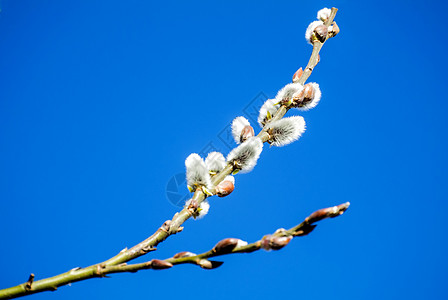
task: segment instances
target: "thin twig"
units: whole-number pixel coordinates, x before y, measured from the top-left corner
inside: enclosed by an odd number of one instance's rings
[[[150,261],[136,264],[128,264],[124,263],[116,265],[97,264],[94,268],[90,267],[83,269],[75,269],[60,275],[70,274],[72,279],[68,283],[96,277],[106,277],[106,275],[116,273],[136,272],[141,270],[154,269],[158,270],[170,268],[175,265],[186,264],[192,264],[197,265],[205,269],[213,269],[222,265],[222,262],[208,260],[211,258],[230,254],[245,253],[250,253],[261,249],[272,250],[278,250],[286,246],[293,237],[303,236],[308,234],[317,226],[313,224],[326,218],[333,218],[342,214],[348,209],[349,202],[336,206],[319,210],[315,212],[308,217],[301,223],[287,230],[283,229],[279,229],[271,235],[266,235],[261,239],[255,242],[238,247],[236,242],[228,242],[228,240],[239,241],[236,239],[229,239],[223,240],[210,250],[200,254],[195,254],[188,252],[181,252],[170,258],[163,260],[154,259]],[[9,295],[16,297],[22,296],[48,290],[56,290],[57,286],[57,282],[56,277],[40,280],[35,282],[32,290],[28,289],[19,294],[15,291],[21,286],[15,287],[10,289],[10,294],[4,293],[0,295],[4,298],[8,298]],[[221,242],[227,242],[224,247],[216,247],[223,244]],[[51,281],[52,285],[48,285]]]

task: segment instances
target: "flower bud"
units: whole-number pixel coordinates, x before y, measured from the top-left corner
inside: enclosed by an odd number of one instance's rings
[[[247,125],[242,129],[240,137],[240,143],[242,143],[251,137],[252,137],[256,134],[254,134],[254,130],[252,126],[248,125]]]
[[[316,83],[307,83],[301,91],[295,94],[294,94],[292,102],[292,107],[298,108],[300,110],[308,110],[314,108],[319,102],[321,98],[322,93],[321,92],[318,84]]]
[[[309,44],[310,42],[311,46],[317,38],[315,32],[316,27],[317,27],[324,24],[323,22],[319,20],[320,21],[314,21],[310,23],[306,30],[305,34],[305,38]]]
[[[327,8],[322,8],[324,9],[319,10],[317,16],[317,18],[324,22],[330,17],[331,13],[331,9]]]
[[[234,238],[226,238],[217,243],[213,248],[212,251],[219,254],[223,254],[230,253],[238,244],[238,239]]]
[[[347,202],[345,203],[337,206],[321,209],[312,213],[312,214],[305,219],[306,222],[310,224],[317,222],[326,218],[333,218],[342,214],[346,211],[350,204],[351,203]]]
[[[163,260],[156,259],[152,259],[154,260],[151,260],[150,265],[152,269],[158,270],[171,268],[173,265],[170,263]]]
[[[261,247],[266,250],[278,250],[282,248],[288,244],[292,238],[292,236],[278,236],[268,235],[263,238],[261,243]]]
[[[288,244],[291,241],[292,237],[290,236],[286,236],[280,237],[274,236],[273,238],[272,236],[270,243],[271,249],[276,250],[278,250],[282,248]]]
[[[324,42],[327,36],[328,32],[328,27],[322,24],[322,25],[317,26],[314,30],[315,35],[320,42]]]
[[[303,93],[303,104],[305,104],[312,101],[314,99],[315,95],[315,90],[313,86],[309,83],[304,86]]]
[[[224,197],[227,196],[233,192],[234,188],[234,177],[232,176],[227,176],[223,181],[216,186],[215,190],[216,194],[220,197]]]
[[[300,67],[294,74],[292,79],[293,83],[294,83],[298,82],[303,73],[302,67]]]
[[[206,259],[202,259],[197,262],[197,263],[199,266],[205,269],[213,269],[217,268],[223,264],[223,262],[215,261],[210,261]]]

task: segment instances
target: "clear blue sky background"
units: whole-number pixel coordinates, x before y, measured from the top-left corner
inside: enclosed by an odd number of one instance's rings
[[[167,198],[167,184],[174,175],[184,172],[184,160],[191,152],[200,152],[211,143],[226,154],[229,150],[219,138],[233,118],[254,107],[264,96],[271,97],[289,81],[296,68],[306,65],[312,48],[304,40],[305,29],[321,7],[338,6],[337,20],[342,32],[323,47],[320,63],[310,79],[319,82],[324,96],[317,108],[303,114],[308,129],[300,141],[283,148],[266,147],[254,172],[237,176],[235,193],[224,199],[212,198],[210,212],[203,220],[186,222],[184,232],[172,237],[144,259],[165,258],[184,250],[199,252],[207,250],[224,237],[239,237],[250,242],[281,227],[291,227],[315,210],[348,201],[353,204],[343,217],[322,222],[311,235],[293,240],[283,251],[229,256],[222,267],[209,272],[188,264],[167,270],[112,275],[110,279],[94,279],[60,288],[57,292],[34,295],[32,299],[131,299],[142,298],[225,299],[233,298],[356,299],[446,299],[447,261],[447,102],[446,77],[447,64],[446,1],[258,1],[185,1],[47,1],[1,0],[0,25],[0,288],[24,282],[32,271],[38,279],[99,262],[143,240],[180,209]]]

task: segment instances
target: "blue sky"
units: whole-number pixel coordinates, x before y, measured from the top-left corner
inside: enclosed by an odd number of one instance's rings
[[[211,143],[226,155],[230,148],[220,139],[233,118],[259,106],[262,97],[273,97],[299,67],[305,67],[312,49],[304,40],[304,31],[321,7],[339,7],[336,19],[342,32],[323,46],[321,61],[309,80],[319,82],[324,96],[317,108],[301,114],[307,122],[307,130],[299,141],[284,148],[265,147],[257,166],[252,173],[237,175],[235,192],[225,199],[212,198],[210,213],[202,220],[186,222],[184,232],[168,239],[154,252],[137,261],[168,257],[181,251],[203,252],[225,237],[237,237],[252,242],[280,227],[292,227],[316,209],[351,201],[351,207],[342,217],[321,222],[311,236],[295,239],[284,250],[223,257],[224,266],[210,272],[188,265],[165,270],[113,275],[108,279],[94,279],[59,288],[58,292],[33,295],[33,299],[133,299],[138,297],[199,299],[258,298],[278,297],[308,299],[443,299],[448,266],[447,225],[447,92],[445,86],[447,36],[444,32],[447,4],[440,1],[332,1],[219,1],[157,2],[149,1],[40,1],[4,0],[0,2],[0,241],[0,288],[24,282],[32,271],[39,279],[104,260],[146,238],[179,209],[167,195],[167,183],[176,175],[184,172],[184,160],[190,153],[203,151]]]

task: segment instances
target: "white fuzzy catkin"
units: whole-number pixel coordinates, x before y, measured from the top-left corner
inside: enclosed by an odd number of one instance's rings
[[[296,140],[302,135],[305,130],[306,126],[304,118],[300,116],[295,116],[291,117],[285,118],[268,124],[269,132],[271,136],[270,141],[272,145],[280,147],[291,143]]]
[[[210,152],[206,158],[205,161],[207,168],[210,172],[217,173],[221,171],[226,165],[226,161],[223,155],[219,152]]]
[[[236,163],[240,167],[243,172],[249,172],[254,168],[261,153],[263,148],[263,143],[260,138],[256,137],[251,137],[246,141],[230,152],[227,157],[227,161],[232,163]]]
[[[263,127],[265,124],[267,120],[267,117],[268,111],[272,117],[275,113],[276,113],[280,106],[275,99],[268,99],[263,105],[260,109],[259,113],[258,122],[261,127]]]
[[[325,22],[329,17],[331,13],[331,9],[327,8],[322,8],[324,9],[319,10],[317,14],[317,19],[318,19]]]
[[[209,212],[210,206],[209,202],[206,200],[205,200],[199,205],[199,209],[198,218],[202,218]]]
[[[245,118],[241,116],[234,119],[231,126],[232,130],[232,135],[234,139],[237,144],[240,144],[240,139],[242,131],[245,126],[250,126],[250,122]]]
[[[303,89],[303,85],[302,85],[299,83],[291,83],[289,84],[288,84],[281,89],[280,89],[275,98],[277,102],[279,102],[283,100],[288,100],[288,101],[292,99],[293,95],[299,92]]]
[[[196,153],[191,153],[187,158],[185,162],[186,170],[187,184],[193,188],[199,186],[204,186],[209,189],[212,185],[210,175],[207,167],[203,159]]]
[[[302,106],[301,107],[297,107],[299,110],[306,111],[311,109],[315,107],[319,102],[321,98],[322,94],[318,83],[312,82],[314,83],[310,83],[312,86],[314,90],[314,97],[310,102],[306,103]]]
[[[313,32],[316,27],[320,25],[323,25],[323,22],[319,20],[320,21],[314,21],[310,23],[306,30],[305,37],[308,43],[311,44],[312,44],[311,39]]]

